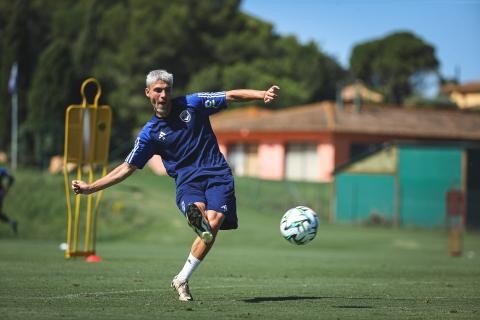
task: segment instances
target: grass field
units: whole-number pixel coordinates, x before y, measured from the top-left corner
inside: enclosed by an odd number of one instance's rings
[[[328,205],[328,185],[265,183],[250,179],[237,179],[240,229],[221,233],[213,250],[191,279],[191,286],[195,301],[190,303],[179,302],[168,284],[185,261],[193,235],[175,209],[171,180],[140,172],[122,184],[107,191],[101,219],[97,251],[104,261],[93,265],[80,260],[65,260],[58,246],[64,239],[62,202],[62,178],[30,173],[18,175],[18,184],[7,208],[11,212],[17,208],[20,223],[20,237],[12,237],[4,224],[0,229],[0,319],[326,319],[480,319],[480,233],[471,231],[465,234],[464,255],[455,258],[448,256],[446,231],[440,230],[402,229],[327,224],[322,207]],[[283,211],[297,201],[307,203],[322,214],[322,223],[316,239],[306,246],[293,246],[279,236],[278,225]],[[31,179],[37,179],[49,188],[42,197],[32,194],[28,204],[20,204],[22,192]],[[52,203],[55,197],[60,205]]]

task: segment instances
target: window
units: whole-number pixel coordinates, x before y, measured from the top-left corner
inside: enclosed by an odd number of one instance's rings
[[[234,144],[228,146],[228,154],[227,158],[230,165],[234,174],[240,176],[258,176],[258,144]]]
[[[317,149],[317,145],[312,143],[293,143],[288,145],[287,144],[286,153],[285,175],[286,179],[294,180],[317,181],[319,176]]]

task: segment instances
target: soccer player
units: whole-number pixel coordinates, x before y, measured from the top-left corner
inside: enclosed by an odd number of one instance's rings
[[[15,235],[18,231],[18,226],[17,221],[7,216],[3,211],[3,199],[12,186],[14,181],[14,177],[4,168],[0,166],[0,219],[2,222],[10,224],[11,228]],[[8,182],[4,187],[4,182],[5,178]]]
[[[153,108],[154,114],[139,133],[132,150],[123,163],[114,169],[107,175],[90,184],[76,180],[72,180],[72,189],[77,194],[89,194],[103,189],[120,182],[132,174],[137,168],[142,169],[149,159],[156,154],[160,155],[169,176],[176,180],[176,204],[186,217],[188,223],[197,235],[192,245],[190,253],[183,268],[173,279],[171,285],[177,292],[181,301],[193,300],[188,284],[189,278],[210,250],[220,229],[225,230],[237,228],[236,201],[232,172],[220,150],[209,120],[209,116],[227,107],[228,102],[262,100],[268,104],[276,99],[279,87],[274,85],[265,91],[248,89],[239,89],[222,92],[198,93],[172,98],[173,75],[164,70],[154,70],[147,75],[145,93]]]

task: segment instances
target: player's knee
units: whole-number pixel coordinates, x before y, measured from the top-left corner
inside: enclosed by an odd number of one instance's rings
[[[207,212],[207,217],[211,228],[214,233],[216,233],[220,228],[222,224],[225,215],[223,214],[212,210]]]

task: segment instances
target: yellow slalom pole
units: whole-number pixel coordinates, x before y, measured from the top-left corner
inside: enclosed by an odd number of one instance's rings
[[[92,251],[95,256],[96,248],[96,240],[97,226],[98,212],[101,199],[103,195],[103,190],[98,193],[97,197],[94,211],[93,230]],[[102,167],[102,176],[105,176],[107,173],[107,158],[106,158],[101,162],[103,162]],[[110,134],[110,126],[106,126],[106,134],[109,138]],[[105,150],[109,150],[109,142],[108,139],[105,146]],[[109,112],[108,115],[108,123],[111,123],[111,112]],[[110,108],[106,110],[110,111]]]
[[[72,213],[71,206],[70,194],[69,181],[68,173],[66,169],[64,169],[64,177],[66,189],[67,207],[67,247],[65,253],[65,258],[70,258],[70,254],[71,250],[70,251],[71,237]]]
[[[75,198],[75,212],[74,229],[73,250],[74,253],[76,254],[78,250],[78,241],[79,225],[80,209],[81,199],[80,195],[76,195]],[[80,160],[77,169],[77,180],[82,180],[82,164]]]
[[[98,101],[101,94],[101,87],[98,81],[94,78],[89,78],[82,83],[81,92],[84,101],[86,101],[86,97],[84,91],[87,84],[92,82],[96,84],[97,88],[97,92],[95,96],[92,111],[90,125],[91,123],[90,131],[88,149],[89,147],[88,157],[87,162],[88,160],[89,174],[88,183],[92,183],[94,175],[93,172],[94,159],[96,158],[95,151],[96,153],[96,141],[97,121]],[[92,205],[93,195],[89,194],[87,198],[86,232],[85,233],[85,256],[87,257],[94,254],[94,249],[90,250],[91,227],[92,223]]]
[[[97,197],[95,205],[93,221],[93,226],[92,245],[92,254],[94,254],[95,256],[96,248],[96,242],[97,220],[99,207],[101,199],[103,194],[103,190],[99,191]],[[102,176],[105,176],[107,172],[107,167],[108,166],[104,165],[102,171]]]
[[[73,244],[74,251],[75,256],[78,250],[78,243],[79,223],[80,215],[81,199],[81,195],[77,194],[75,197],[75,212],[74,235],[74,246]],[[78,143],[78,155],[79,155],[77,167],[77,180],[82,180],[83,169],[83,165],[84,149],[83,141],[80,142],[82,143]],[[85,112],[88,108],[85,96],[83,95],[82,106],[80,110],[80,128],[79,130],[83,140],[84,128]],[[84,87],[82,83],[82,91]]]
[[[70,187],[68,170],[67,166],[68,162],[68,152],[69,126],[69,113],[72,109],[70,106],[67,110],[66,120],[65,127],[65,139],[64,146],[65,154],[63,160],[63,169],[66,192],[67,212],[67,247],[65,253],[65,258],[71,258],[71,239],[72,233],[71,235],[72,221],[72,210],[70,194]]]
[[[87,256],[91,253],[89,248],[90,242],[90,229],[91,223],[92,199],[93,195],[89,194],[87,197],[87,207],[85,237],[85,244],[84,250],[85,256]],[[92,166],[90,163],[89,168],[89,176],[88,183],[92,183],[93,181],[93,173]]]

